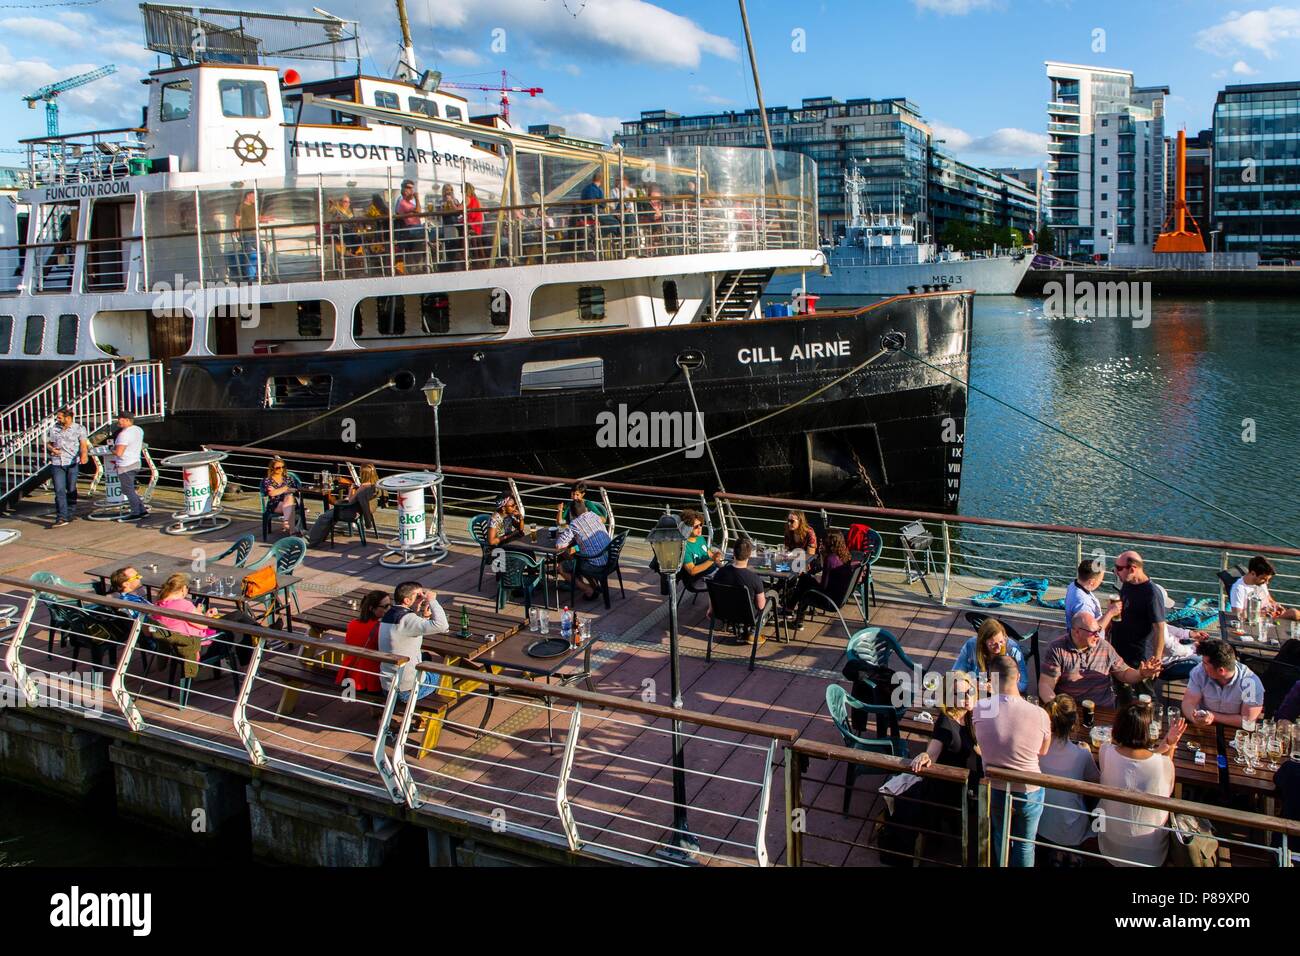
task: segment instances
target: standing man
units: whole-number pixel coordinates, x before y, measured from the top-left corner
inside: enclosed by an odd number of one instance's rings
[[[87,464],[89,448],[87,431],[83,426],[75,422],[71,408],[65,407],[56,412],[55,423],[48,434],[47,447],[51,457],[50,467],[55,494],[56,519],[51,527],[60,527],[70,523],[77,498],[77,484],[80,466]]]
[[[1166,638],[1165,607],[1163,596],[1144,571],[1143,558],[1135,551],[1125,551],[1115,559],[1114,567],[1116,575],[1122,583],[1120,595],[1121,616],[1111,624],[1110,642],[1130,668],[1141,668],[1144,661],[1164,659]],[[1130,691],[1130,685],[1123,685],[1119,688],[1122,704],[1136,693],[1152,693],[1149,686],[1137,691]]]
[[[114,441],[114,452],[111,461],[118,475],[123,495],[127,498],[130,508],[129,514],[120,520],[124,521],[139,520],[148,515],[135,487],[138,474],[141,467],[141,458],[144,439],[142,428],[133,424],[133,418],[128,412],[120,412],[117,421],[120,429]]]

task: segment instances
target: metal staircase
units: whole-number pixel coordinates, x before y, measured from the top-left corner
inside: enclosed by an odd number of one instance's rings
[[[49,458],[45,441],[60,408],[70,407],[76,420],[91,436],[110,425],[120,412],[128,412],[138,421],[159,420],[165,415],[163,363],[159,361],[142,361],[122,364],[106,359],[75,364],[50,381],[0,412],[0,505],[10,504],[41,480]]]
[[[774,269],[762,270],[744,270],[727,272],[717,278],[712,303],[705,303],[703,316],[706,321],[745,319],[751,317],[762,293],[774,274]]]

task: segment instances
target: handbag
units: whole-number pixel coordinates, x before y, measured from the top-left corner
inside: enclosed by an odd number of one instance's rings
[[[276,569],[272,563],[249,573],[244,577],[242,584],[242,594],[246,600],[259,598],[275,591],[277,582]]]
[[[1219,844],[1213,833],[1212,825],[1209,820],[1190,814],[1174,813],[1170,823],[1172,831],[1169,847],[1169,864],[1179,867],[1216,867]]]

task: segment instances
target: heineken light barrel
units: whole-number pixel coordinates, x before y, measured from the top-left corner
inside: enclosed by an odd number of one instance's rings
[[[206,514],[211,508],[211,492],[209,467],[206,463],[185,467],[183,471],[183,490],[186,515],[195,516]]]

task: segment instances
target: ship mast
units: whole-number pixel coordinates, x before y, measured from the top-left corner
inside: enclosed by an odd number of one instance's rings
[[[402,38],[402,60],[397,72],[398,79],[414,80],[417,74],[417,65],[413,42],[406,8],[405,0],[395,0]]]

